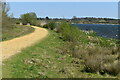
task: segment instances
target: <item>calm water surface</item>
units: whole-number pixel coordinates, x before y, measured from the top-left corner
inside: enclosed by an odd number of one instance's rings
[[[114,38],[118,39],[119,37],[120,29],[120,25],[104,24],[72,24],[83,30],[92,30],[98,33],[96,34],[99,36],[100,36],[108,38]]]

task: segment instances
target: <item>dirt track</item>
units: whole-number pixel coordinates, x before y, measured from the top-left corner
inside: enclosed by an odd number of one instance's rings
[[[35,30],[34,32],[24,36],[12,39],[12,40],[5,41],[0,43],[1,45],[2,43],[2,60],[6,59],[12,56],[13,55],[17,54],[18,53],[24,48],[25,48],[34,44],[40,40],[47,36],[48,32],[46,29],[37,27],[35,26],[31,26],[36,29]]]

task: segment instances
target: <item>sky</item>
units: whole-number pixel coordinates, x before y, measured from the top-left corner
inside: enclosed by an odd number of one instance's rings
[[[38,17],[42,17],[42,18],[47,16],[51,18],[72,18],[73,16],[80,17],[97,17],[102,18],[100,17],[105,18],[116,18],[117,20],[118,16],[118,2],[9,2],[10,8],[9,14],[10,14],[14,13],[13,14],[15,18],[19,18],[21,14],[27,13],[30,12],[34,12],[36,13]]]

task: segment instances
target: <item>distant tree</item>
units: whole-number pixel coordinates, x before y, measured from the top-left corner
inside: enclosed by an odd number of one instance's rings
[[[47,15],[46,20],[49,20],[49,17]]]
[[[31,23],[29,24],[34,25],[35,25],[37,20],[37,15],[33,12],[29,13],[28,13],[21,15],[21,20],[23,24]]]
[[[10,10],[9,4],[5,2],[1,2],[0,5],[2,5],[2,14],[3,14],[7,15],[9,10]]]
[[[1,8],[2,18],[2,28],[3,34],[5,30],[11,28],[15,27],[14,26],[13,27],[14,23],[10,17],[9,18],[8,13],[10,9],[9,4],[5,2],[0,2],[0,7],[3,7]],[[0,22],[0,24],[1,24],[1,23]]]
[[[21,15],[21,21],[24,25],[25,24],[29,23],[30,19],[29,21],[30,17],[29,19],[29,14],[28,13],[26,14]]]
[[[10,18],[14,18],[14,14],[12,14],[14,13],[10,14]]]
[[[75,16],[74,15],[72,19],[76,20],[78,18]]]
[[[73,16],[72,21],[74,23],[79,23],[79,18],[78,18],[75,16]]]

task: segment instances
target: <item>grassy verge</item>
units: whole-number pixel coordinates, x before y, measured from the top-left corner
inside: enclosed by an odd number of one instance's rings
[[[94,78],[92,77],[99,78],[107,78],[114,77],[107,74],[102,75],[93,73],[88,73],[81,71],[84,69],[84,65],[82,63],[83,61],[77,58],[73,58],[71,55],[67,54],[62,55],[57,52],[59,48],[63,46],[66,42],[59,38],[59,34],[53,31],[49,31],[49,34],[47,38],[46,38],[41,42],[33,46],[29,47],[28,48],[23,50],[20,54],[18,54],[3,62],[3,77],[6,78],[71,78],[75,77],[84,78]]]
[[[23,25],[14,25],[11,27],[3,27],[2,32],[3,32],[2,35],[2,41],[4,41],[12,39],[18,37],[28,34],[34,31],[34,28]]]

